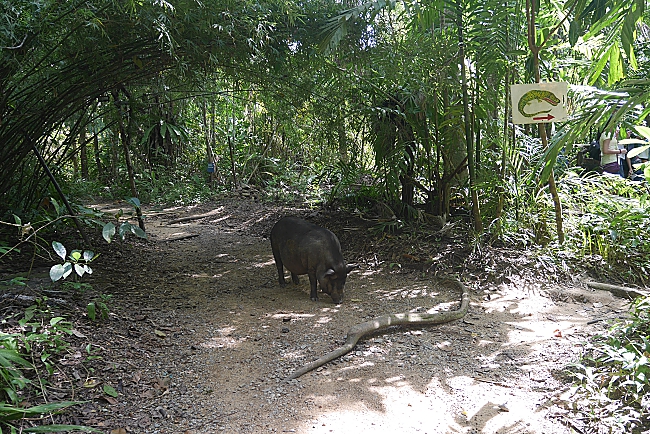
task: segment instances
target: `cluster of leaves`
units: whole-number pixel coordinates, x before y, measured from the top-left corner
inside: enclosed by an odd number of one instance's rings
[[[630,319],[617,323],[605,334],[598,337],[586,346],[581,363],[576,365],[573,375],[577,382],[576,395],[581,398],[577,403],[586,405],[589,410],[587,413],[592,422],[606,425],[613,432],[633,432],[650,424],[650,342],[648,338],[650,331],[650,297],[640,297],[633,302]]]

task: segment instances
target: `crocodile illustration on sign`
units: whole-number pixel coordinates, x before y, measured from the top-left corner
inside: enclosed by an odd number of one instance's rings
[[[537,89],[526,92],[519,100],[518,103],[518,110],[520,114],[524,116],[529,118],[542,113],[547,113],[551,112],[552,108],[548,110],[543,110],[532,113],[527,113],[525,110],[526,106],[531,102],[536,100],[539,102],[546,102],[554,107],[559,104],[560,100],[554,93],[546,90],[541,90]]]

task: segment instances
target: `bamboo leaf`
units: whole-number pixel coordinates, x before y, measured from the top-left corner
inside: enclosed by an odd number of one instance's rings
[[[617,45],[612,45],[609,54],[609,65],[608,84],[615,84],[624,77],[623,68],[623,64],[619,49]]]
[[[574,46],[577,42],[579,38],[581,31],[580,22],[577,20],[573,20],[570,25],[569,32],[569,41],[571,46]]]

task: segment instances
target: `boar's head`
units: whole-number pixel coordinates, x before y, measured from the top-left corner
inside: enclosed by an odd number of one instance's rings
[[[344,297],[344,287],[348,273],[356,267],[352,265],[348,265],[337,270],[329,268],[319,280],[321,291],[328,294],[336,305],[342,302]]]

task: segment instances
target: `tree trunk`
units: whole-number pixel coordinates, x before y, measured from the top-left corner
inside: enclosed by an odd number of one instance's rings
[[[98,180],[104,181],[104,171],[101,162],[99,150],[99,143],[98,134],[94,131],[93,140],[93,151],[96,168],[97,172],[97,176]]]
[[[80,134],[79,140],[80,144],[80,155],[81,177],[82,179],[87,180],[89,179],[88,162],[87,150],[86,135],[86,131],[87,130],[83,129]]]
[[[526,0],[528,32],[528,41],[529,47],[533,55],[533,67],[535,75],[535,79],[538,84],[541,80],[539,61],[539,53],[542,46],[537,46],[535,32],[536,18],[535,13],[536,7],[535,2],[540,0]],[[562,244],[565,238],[563,228],[562,205],[556,187],[552,168],[548,180],[549,193],[550,193],[554,204],[556,225],[556,229],[559,243]],[[538,126],[540,138],[544,149],[548,149],[548,141],[546,129],[546,124],[539,122]]]
[[[208,124],[207,117],[207,108],[205,98],[202,104],[202,112],[204,132],[207,160],[209,164],[212,164],[213,171],[209,173],[209,183],[213,183],[217,176],[217,172],[216,159],[212,147],[212,132]]]
[[[120,130],[118,124],[115,131],[113,131],[113,140],[111,140],[111,156],[112,154],[111,163],[111,175],[113,184],[117,183],[117,177],[119,161],[119,153],[118,153],[120,137]]]
[[[233,141],[231,137],[228,137],[229,150],[230,154],[231,166],[231,170],[233,181],[233,188],[237,188],[238,184],[236,173],[235,165],[234,146]]]
[[[118,106],[118,122],[121,140],[124,152],[125,162],[129,179],[132,197],[138,198],[137,190],[135,182],[133,166],[132,165],[130,154],[131,137],[124,124],[123,120],[122,107],[126,106],[125,111],[130,110],[128,103],[123,103]],[[135,205],[135,208],[139,226],[142,230],[146,232],[144,221],[142,215],[141,207]],[[117,104],[119,100],[119,96],[118,91],[113,91],[113,97]],[[131,115],[128,119],[132,119]]]
[[[345,127],[345,119],[342,113],[342,110],[339,110],[339,115],[337,121],[338,141],[338,145],[340,160],[345,164],[349,163],[348,144],[346,132]]]
[[[505,197],[505,191],[503,186],[505,185],[507,159],[508,140],[509,136],[508,131],[508,121],[510,113],[510,70],[507,68],[504,83],[505,96],[504,97],[504,107],[503,140],[501,156],[501,165],[499,175],[500,184],[498,188],[498,199],[495,214],[495,228],[493,236],[499,236],[501,233],[501,219],[503,212]]]
[[[469,108],[469,100],[465,61],[463,26],[461,6],[459,2],[456,4],[457,10],[458,39],[459,41],[459,54],[461,65],[461,80],[463,97],[465,132],[465,139],[467,151],[467,161],[469,173],[469,186],[472,205],[472,214],[475,232],[480,235],[483,231],[482,221],[480,213],[478,196],[475,185],[476,179],[474,153],[474,142],[472,138],[471,118]]]

